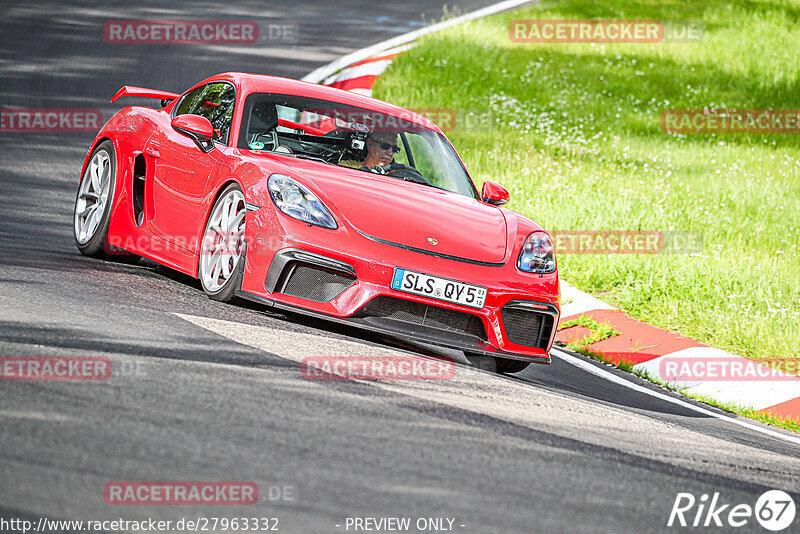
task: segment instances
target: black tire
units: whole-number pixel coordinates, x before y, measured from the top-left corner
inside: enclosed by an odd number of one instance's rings
[[[79,184],[76,196],[73,214],[73,234],[77,248],[83,255],[105,259],[110,259],[127,263],[136,263],[141,256],[131,254],[126,251],[109,245],[108,233],[109,223],[115,195],[117,172],[115,151],[112,141],[106,140],[97,146],[90,157],[89,162]],[[87,197],[87,187],[93,189],[92,184],[84,184],[87,179],[91,180],[92,164],[101,159],[108,164],[107,185],[107,192],[94,199]],[[98,223],[89,225],[94,227],[91,231],[83,233],[78,229],[85,227],[88,217],[79,215],[79,211],[83,212],[100,202],[100,196],[105,197],[100,208],[102,212],[93,216],[99,218]],[[105,184],[100,189],[105,191]]]
[[[473,367],[500,374],[514,373],[521,372],[529,366],[531,362],[489,356],[467,352],[465,350],[465,356]]]
[[[245,262],[244,242],[241,243],[242,249],[239,257],[232,269],[232,274],[228,280],[223,283],[221,287],[217,288],[209,288],[206,283],[204,276],[204,265],[205,255],[210,253],[204,249],[208,232],[214,216],[220,204],[233,192],[238,192],[241,197],[241,206],[243,210],[247,210],[244,206],[244,198],[240,187],[235,182],[226,186],[218,196],[210,212],[209,217],[204,227],[203,238],[203,247],[198,265],[198,278],[205,293],[210,299],[222,302],[231,302],[236,300],[235,292],[240,287],[244,260]]]

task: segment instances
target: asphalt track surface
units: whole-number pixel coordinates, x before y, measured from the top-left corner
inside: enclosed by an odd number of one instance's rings
[[[196,281],[146,261],[134,266],[82,258],[72,242],[71,215],[80,166],[93,133],[0,133],[0,354],[7,356],[88,355],[110,357],[119,373],[102,382],[1,381],[0,391],[0,518],[97,520],[122,518],[277,517],[281,533],[345,532],[346,517],[454,517],[454,532],[663,532],[677,493],[719,494],[722,502],[754,504],[760,493],[777,487],[798,497],[800,447],[609,382],[556,357],[552,366],[534,366],[512,378],[459,367],[454,380],[418,382],[308,381],[301,377],[298,361],[304,356],[370,354],[388,350],[387,340],[336,325],[249,306],[227,305],[207,300]],[[96,6],[77,2],[3,2],[0,24],[0,106],[101,108],[106,118],[118,108],[107,101],[123,83],[179,91],[210,74],[236,70],[300,77],[345,53],[418,28],[442,14],[440,2],[337,2],[105,2]],[[209,19],[236,18],[298,25],[297,42],[250,45],[110,45],[102,39],[102,26],[108,19]],[[138,481],[255,481],[262,490],[259,504],[241,507],[108,506],[102,492],[107,481]],[[462,13],[492,2],[459,2]],[[760,531],[753,519],[742,531]],[[276,500],[278,486],[291,489]]]

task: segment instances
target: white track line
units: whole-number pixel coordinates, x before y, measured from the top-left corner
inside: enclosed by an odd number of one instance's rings
[[[425,27],[387,40],[354,52],[315,70],[303,78],[303,81],[318,83],[338,71],[355,63],[392,48],[409,43],[423,36],[464,22],[494,14],[529,3],[533,3],[536,0],[508,0],[471,12],[461,16]]]
[[[787,435],[754,425],[733,417],[722,415],[673,397],[649,389],[618,376],[586,361],[555,349],[553,349],[551,354],[583,370],[614,383],[676,405],[692,410],[701,414],[723,420],[759,433],[794,444],[800,445],[800,437]]]

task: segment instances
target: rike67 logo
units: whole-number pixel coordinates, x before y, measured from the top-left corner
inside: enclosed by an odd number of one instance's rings
[[[739,528],[750,524],[753,518],[765,529],[776,532],[783,530],[790,526],[795,519],[796,509],[794,501],[790,495],[780,490],[769,490],[762,494],[757,500],[754,506],[744,503],[736,504],[726,503],[720,498],[720,494],[716,491],[710,499],[708,494],[703,494],[698,500],[692,493],[678,493],[670,514],[667,526],[688,527],[728,527]]]

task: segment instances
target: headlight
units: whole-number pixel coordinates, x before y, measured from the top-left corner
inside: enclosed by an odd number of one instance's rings
[[[309,224],[316,225],[331,229],[336,229],[337,225],[329,210],[314,194],[305,187],[287,176],[279,174],[272,174],[268,180],[268,186],[273,202],[282,212],[294,218]]]
[[[524,243],[518,259],[517,265],[520,270],[533,273],[542,274],[551,273],[555,271],[556,266],[553,246],[550,237],[544,232],[539,231],[530,234]]]

